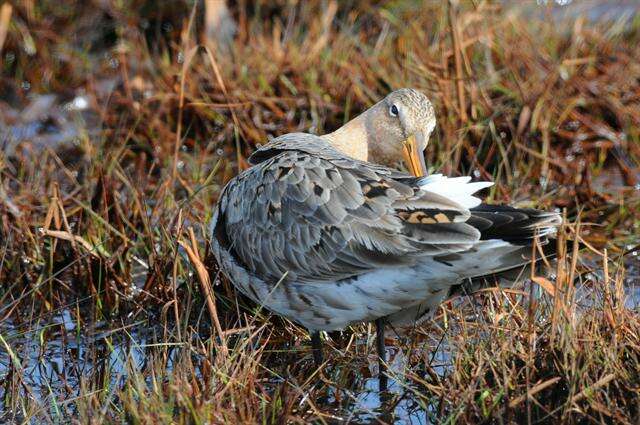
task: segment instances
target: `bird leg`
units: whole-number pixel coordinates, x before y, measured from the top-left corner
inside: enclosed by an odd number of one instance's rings
[[[387,391],[387,386],[388,378],[386,372],[387,371],[386,364],[386,356],[384,335],[384,331],[385,323],[384,318],[379,318],[375,320],[376,330],[376,340],[379,364],[379,387],[380,391]]]
[[[311,339],[312,347],[314,362],[316,367],[320,367],[323,362],[322,345],[319,331],[312,331],[311,334]]]

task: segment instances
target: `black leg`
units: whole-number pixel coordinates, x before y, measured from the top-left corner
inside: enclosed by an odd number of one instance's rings
[[[319,331],[311,332],[311,339],[314,361],[316,367],[320,367],[323,362],[322,348],[322,344]]]
[[[387,384],[388,380],[386,372],[386,356],[384,334],[385,323],[384,318],[379,318],[375,320],[376,328],[376,338],[377,348],[379,363],[379,387],[380,391],[387,391]]]

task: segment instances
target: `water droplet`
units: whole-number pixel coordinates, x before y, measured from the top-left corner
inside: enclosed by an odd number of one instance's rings
[[[476,170],[473,170],[473,175],[475,178],[479,178],[481,175],[480,171],[478,169],[474,169]]]
[[[77,110],[83,110],[87,108],[89,104],[88,99],[84,96],[78,96],[73,99],[72,104],[73,108]]]
[[[543,176],[540,179],[540,184],[543,189],[547,187],[548,180],[547,177]]]

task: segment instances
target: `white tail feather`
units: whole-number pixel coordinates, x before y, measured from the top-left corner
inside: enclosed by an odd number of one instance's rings
[[[471,195],[482,189],[492,186],[494,182],[474,182],[470,183],[471,177],[468,176],[451,178],[438,174],[434,174],[421,179],[420,186],[423,190],[445,196],[467,209],[479,206],[482,201],[478,198]]]

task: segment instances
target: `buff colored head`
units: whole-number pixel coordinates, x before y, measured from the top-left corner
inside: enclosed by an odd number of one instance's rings
[[[342,152],[357,159],[394,167],[402,160],[412,174],[420,176],[426,173],[423,151],[426,147],[430,136],[436,124],[434,109],[428,98],[420,92],[414,89],[403,88],[392,92],[382,100],[363,113],[334,132],[323,136]]]

